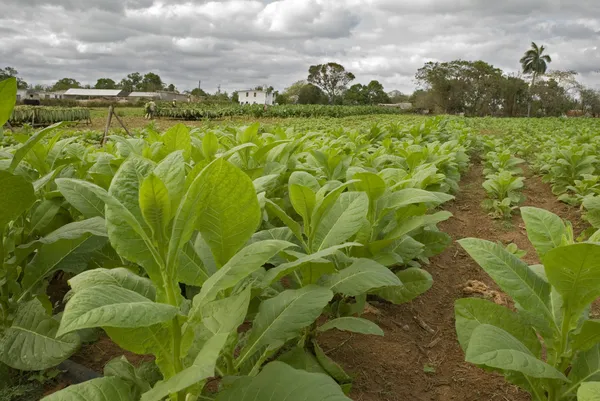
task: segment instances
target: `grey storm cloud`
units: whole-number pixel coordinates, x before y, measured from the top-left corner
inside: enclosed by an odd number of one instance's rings
[[[132,72],[157,72],[167,83],[173,83],[181,90],[194,88],[200,79],[205,90],[214,91],[218,85],[228,91],[266,83],[282,90],[295,81],[306,77],[310,64],[338,61],[357,76],[357,82],[365,83],[372,79],[379,79],[388,90],[397,89],[407,92],[414,90],[414,74],[426,61],[473,60],[482,59],[510,73],[519,72],[518,60],[532,41],[545,45],[553,58],[552,69],[572,69],[578,71],[583,82],[600,90],[600,0],[584,0],[574,3],[563,0],[509,0],[493,2],[486,0],[236,0],[210,1],[185,0],[1,0],[0,33],[3,39],[0,45],[0,66],[14,66],[29,83],[50,84],[64,76],[92,84],[100,77],[110,77],[117,81]]]

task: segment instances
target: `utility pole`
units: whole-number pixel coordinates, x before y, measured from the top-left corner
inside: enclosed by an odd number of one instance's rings
[[[221,86],[219,83],[218,88],[218,89],[217,93],[220,94],[221,92]]]
[[[201,80],[199,80],[198,83],[198,89],[201,89]]]

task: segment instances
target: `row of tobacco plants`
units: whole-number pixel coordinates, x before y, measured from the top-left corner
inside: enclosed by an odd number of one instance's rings
[[[435,226],[452,215],[438,208],[453,198],[461,173],[467,166],[472,136],[464,124],[433,118],[417,126],[312,132],[275,129],[266,132],[258,126],[199,131],[178,124],[162,134],[149,128],[131,137],[111,136],[105,146],[87,145],[55,124],[28,137],[13,136],[20,143],[0,149],[0,331],[0,362],[21,372],[49,369],[74,355],[94,330],[103,330],[118,346],[135,354],[155,356],[151,365],[135,366],[122,357],[108,363],[102,377],[71,386],[44,398],[48,401],[84,399],[90,401],[129,400],[239,400],[243,399],[306,400],[347,400],[352,380],[318,344],[319,332],[341,330],[367,335],[384,335],[375,323],[360,317],[371,298],[399,304],[410,301],[432,287],[431,277],[424,268],[430,257],[442,251],[451,239]],[[16,89],[14,79],[0,82],[0,125],[9,118]],[[46,288],[59,272],[68,276],[69,291],[62,301],[53,304]]]

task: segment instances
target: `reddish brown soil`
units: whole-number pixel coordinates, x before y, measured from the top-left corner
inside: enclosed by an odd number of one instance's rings
[[[521,401],[530,400],[529,396],[515,387],[506,383],[501,376],[486,372],[466,362],[455,333],[453,304],[456,299],[467,296],[464,289],[468,280],[477,280],[476,285],[484,284],[492,291],[499,289],[489,277],[455,241],[446,251],[432,259],[427,269],[434,277],[434,284],[431,290],[411,303],[403,305],[375,304],[380,314],[367,314],[366,317],[378,323],[385,331],[385,337],[355,335],[339,332],[328,332],[320,336],[319,340],[324,349],[355,378],[351,399],[359,401],[484,401],[492,400]],[[439,226],[456,240],[467,237],[476,237],[505,243],[514,242],[529,253],[525,258],[528,263],[537,262],[535,252],[528,242],[521,217],[515,215],[511,222],[493,221],[479,205],[485,197],[481,165],[474,165],[462,180],[460,192],[448,208],[455,216]],[[575,222],[582,221],[576,210],[557,201],[550,188],[537,177],[527,176],[526,184],[527,205],[543,207]]]
[[[70,359],[97,372],[102,373],[106,363],[115,358],[125,355],[129,362],[136,366],[145,361],[153,360],[153,355],[138,355],[122,349],[117,345],[107,336],[103,333],[97,342],[85,345]]]

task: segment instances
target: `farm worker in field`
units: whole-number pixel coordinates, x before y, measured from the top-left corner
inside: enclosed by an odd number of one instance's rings
[[[173,100],[172,103],[172,107],[174,107],[175,109],[176,105],[176,100]]]
[[[148,119],[152,119],[156,110],[156,105],[154,101],[151,101],[145,104],[145,118]]]

